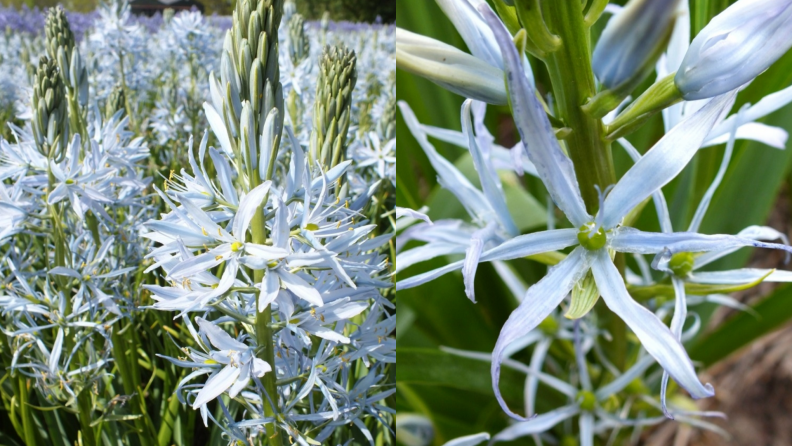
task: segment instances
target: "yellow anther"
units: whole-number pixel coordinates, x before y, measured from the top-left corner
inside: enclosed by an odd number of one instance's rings
[[[218,261],[222,260],[223,258],[223,256],[221,255],[217,255],[216,257],[215,255],[215,260]]]
[[[206,231],[204,227],[201,227],[202,233],[204,236],[208,236],[208,232]]]

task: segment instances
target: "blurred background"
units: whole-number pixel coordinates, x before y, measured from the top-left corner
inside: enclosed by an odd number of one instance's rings
[[[391,23],[395,21],[396,15],[396,7],[394,1],[372,0],[298,0],[297,4],[298,10],[307,20],[319,20],[326,10],[330,13],[331,19],[335,21],[376,22],[378,16],[383,23]],[[158,10],[172,8],[176,10],[196,7],[206,14],[230,15],[234,5],[234,0],[130,0],[130,6],[141,13],[151,14]],[[0,0],[0,5],[17,8],[44,8],[61,4],[67,9],[80,12],[89,12],[95,10],[100,0]]]
[[[398,292],[399,312],[397,335],[399,352],[397,373],[399,412],[430,414],[436,430],[435,446],[456,437],[486,431],[493,434],[507,426],[508,420],[492,394],[488,364],[472,361],[447,365],[437,347],[445,346],[489,353],[516,301],[489,263],[481,263],[475,285],[478,304],[466,299],[461,274],[450,274],[416,288]],[[752,306],[756,313],[740,313],[716,306],[696,307],[704,323],[698,337],[686,345],[693,359],[703,363],[702,380],[714,384],[716,397],[699,402],[699,409],[724,411],[729,420],[710,419],[732,435],[729,439],[669,420],[640,434],[639,445],[792,445],[792,289],[787,285],[763,284],[732,296]],[[735,233],[751,224],[768,225],[790,236],[790,169],[792,165],[792,146],[780,151],[751,141],[737,141],[732,162],[701,227],[703,233]],[[426,204],[432,219],[469,217],[453,195],[438,186],[436,176],[421,148],[398,116],[397,205],[417,209]],[[408,102],[421,123],[460,131],[460,109],[463,99],[423,79],[397,69],[397,98]],[[723,145],[701,152],[676,180],[664,188],[675,227],[687,226],[702,195],[714,177],[724,152]],[[465,43],[433,0],[397,0],[397,26],[465,49]],[[519,204],[523,214],[514,216],[523,234],[545,226],[546,201],[542,187],[535,178],[516,178],[529,193],[504,181],[507,202]],[[735,108],[792,85],[792,53],[787,54],[739,94]],[[716,270],[746,266],[791,269],[776,252],[743,249],[717,263]],[[499,144],[510,148],[518,138],[507,107],[488,106],[488,128]],[[691,0],[691,31],[694,36],[710,19],[734,2],[727,0]],[[629,138],[642,152],[663,135],[663,125],[659,114]],[[464,173],[475,175],[468,151],[432,139],[439,153],[455,164]],[[544,266],[523,259],[513,264],[530,284],[544,274]],[[762,121],[792,131],[792,107],[787,106]],[[543,63],[531,59],[539,91],[546,93],[549,83]],[[504,371],[503,382],[514,379],[513,407],[522,407],[522,375],[507,376]],[[638,222],[641,228],[658,231],[657,216],[649,205]],[[444,265],[446,261],[429,261],[406,269],[405,278]],[[618,175],[622,175],[631,164],[622,150],[613,150]],[[597,24],[594,37],[603,29],[606,19]],[[524,438],[512,444],[534,444]],[[637,92],[649,86],[648,80]]]

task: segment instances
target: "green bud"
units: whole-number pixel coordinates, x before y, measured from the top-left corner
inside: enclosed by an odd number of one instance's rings
[[[105,115],[106,119],[109,119],[119,111],[125,110],[125,94],[123,89],[120,85],[116,85],[111,92],[106,103],[105,108]]]
[[[62,153],[68,137],[69,129],[66,109],[67,105],[65,88],[57,64],[53,60],[42,56],[35,74],[33,100],[34,107],[33,127],[33,134],[38,150],[44,155],[49,157],[52,153],[56,158]]]
[[[346,140],[346,133],[349,126],[349,117],[351,113],[351,95],[357,80],[356,57],[355,52],[343,47],[327,47],[323,52],[320,62],[320,71],[317,86],[314,119],[314,129],[316,145],[312,144],[312,156],[326,166],[328,161],[331,168],[340,162]],[[332,147],[332,158],[328,160],[330,155]]]
[[[564,316],[569,319],[579,319],[589,313],[596,303],[600,295],[592,273],[589,271],[586,275],[583,280],[576,284],[571,293],[571,303]]]
[[[289,52],[292,62],[296,66],[309,56],[309,41],[305,33],[304,24],[304,18],[299,14],[293,14],[288,22],[289,30]]]

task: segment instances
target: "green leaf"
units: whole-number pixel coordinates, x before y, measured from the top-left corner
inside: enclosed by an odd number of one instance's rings
[[[784,285],[776,290],[766,298],[751,307],[756,312],[740,312],[694,344],[688,351],[692,359],[701,362],[707,366],[714,364],[764,335],[776,330],[792,319],[792,285]]]
[[[402,384],[416,384],[451,387],[455,389],[475,392],[494,396],[490,374],[490,363],[478,360],[454,355],[439,350],[406,348],[398,351],[397,383]],[[518,405],[522,404],[522,399],[525,375],[507,368],[503,368],[501,374],[501,390],[506,400],[511,404]]]

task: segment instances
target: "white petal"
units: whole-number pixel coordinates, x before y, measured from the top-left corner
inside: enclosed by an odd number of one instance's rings
[[[551,269],[547,275],[534,285],[528,289],[525,297],[516,310],[513,311],[502,328],[494,349],[492,356],[491,372],[494,392],[499,403],[506,413],[512,417],[521,420],[526,419],[514,413],[509,409],[501,394],[499,387],[500,370],[504,357],[504,351],[510,344],[524,336],[532,330],[552,312],[566,296],[577,282],[588,269],[589,256],[585,248],[579,247],[557,265]]]
[[[203,107],[208,121],[214,134],[218,140],[222,148],[229,157],[233,156],[233,152],[227,128],[221,117],[211,104],[204,102]]]
[[[763,282],[792,282],[792,271],[763,269],[743,268],[743,269],[709,272],[694,272],[686,279],[690,282],[704,284],[728,285],[732,284],[737,285],[750,283],[767,276]]]
[[[265,274],[264,278],[262,281],[262,288],[260,296],[258,298],[258,311],[260,312],[264,311],[269,304],[274,301],[277,296],[280,289],[280,281],[277,275],[273,272],[268,270]]]
[[[610,240],[611,246],[615,251],[643,254],[655,254],[667,251],[671,254],[682,252],[697,252],[718,251],[749,246],[762,248],[779,249],[792,253],[792,247],[780,244],[762,242],[742,237],[718,234],[710,235],[686,232],[662,233],[644,232],[633,228],[623,227],[618,229]],[[696,267],[700,266],[696,263]]]
[[[591,220],[583,202],[571,160],[563,153],[544,109],[535,96],[535,92],[524,74],[520,57],[512,40],[497,17],[485,4],[478,9],[493,31],[503,54],[509,93],[514,120],[529,157],[557,206],[566,214],[576,228]]]
[[[487,433],[480,433],[477,434],[460,437],[445,443],[443,446],[474,446],[479,444],[490,439],[490,435]]]
[[[201,330],[207,337],[213,346],[219,350],[233,350],[238,352],[247,350],[249,348],[246,345],[232,338],[229,334],[213,323],[198,316],[195,320]]]
[[[510,441],[533,434],[543,433],[549,430],[562,421],[572,417],[580,412],[579,405],[575,404],[561,407],[546,413],[541,414],[532,419],[513,424],[500,432],[493,437],[491,443]]]
[[[634,301],[627,291],[622,278],[618,270],[611,260],[607,251],[603,249],[597,251],[591,268],[598,288],[606,305],[631,328],[638,338],[642,345],[675,380],[679,385],[687,390],[694,399],[712,396],[714,392],[711,385],[702,385],[697,376],[694,368],[684,348],[667,327],[651,312]]]
[[[615,227],[625,215],[654,192],[669,182],[680,173],[700,148],[706,136],[724,112],[731,108],[737,92],[733,92],[718,97],[710,101],[700,110],[672,129],[624,174],[607,197],[598,217],[603,227],[607,229]]]
[[[463,104],[461,117],[463,133],[468,136],[468,145],[475,168],[478,173],[483,191],[485,196],[496,215],[498,220],[503,228],[512,236],[518,235],[519,232],[507,207],[504,194],[499,180],[492,166],[488,156],[485,155],[483,148],[479,147],[476,135],[474,135],[470,112],[472,100],[466,100]]]
[[[484,195],[467,180],[456,167],[440,155],[430,143],[422,131],[415,115],[406,102],[399,100],[399,105],[405,123],[427,156],[438,176],[442,186],[452,192],[471,214],[475,218],[486,221],[493,216],[494,212]]]
[[[298,276],[282,269],[282,267],[274,270],[281,280],[284,286],[298,297],[316,306],[323,306],[324,304],[322,297],[318,291],[304,280]]]
[[[229,365],[210,377],[197,395],[191,408],[195,409],[209,402],[219,396],[226,390],[233,385],[240,373],[240,369]]]
[[[271,181],[266,181],[253,189],[241,199],[233,224],[232,233],[237,240],[241,241],[245,241],[245,234],[257,210],[268,193],[271,185]]]

